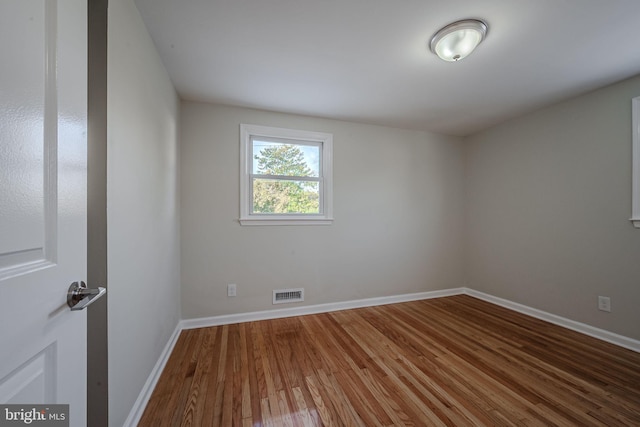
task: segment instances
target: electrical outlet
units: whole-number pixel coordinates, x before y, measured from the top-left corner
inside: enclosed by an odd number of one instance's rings
[[[228,297],[235,297],[236,295],[236,284],[228,284],[227,287],[227,293]]]
[[[610,297],[600,296],[598,296],[598,308],[599,310],[607,312],[611,312],[611,304]]]

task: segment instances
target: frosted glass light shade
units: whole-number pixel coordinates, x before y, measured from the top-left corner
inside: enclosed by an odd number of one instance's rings
[[[455,22],[439,30],[432,38],[430,44],[431,51],[445,61],[454,62],[462,59],[469,55],[485,38],[487,31],[487,24],[482,21],[470,19]]]

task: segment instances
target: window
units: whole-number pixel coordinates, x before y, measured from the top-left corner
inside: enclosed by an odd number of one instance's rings
[[[241,205],[240,224],[245,225],[326,225],[332,222],[332,134],[253,125],[241,124],[240,128],[241,158],[240,178],[241,190]]]
[[[640,97],[632,98],[632,136],[633,140],[632,153],[632,214],[631,221],[636,228],[640,228]]]

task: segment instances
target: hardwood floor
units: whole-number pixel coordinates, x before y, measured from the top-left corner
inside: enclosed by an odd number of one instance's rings
[[[640,354],[589,337],[467,296],[462,295],[443,298],[322,314],[190,330],[183,332],[151,398],[139,426],[146,426],[438,426],[554,425],[565,426],[640,426]]]

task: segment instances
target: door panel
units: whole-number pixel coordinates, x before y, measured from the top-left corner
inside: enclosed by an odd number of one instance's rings
[[[49,346],[21,366],[5,377],[0,385],[0,401],[7,403],[37,403],[41,404],[55,401],[55,380],[52,375],[54,370],[53,367],[55,352],[55,348]]]
[[[2,57],[11,60],[3,60],[1,79],[2,84],[0,133],[3,143],[2,148],[3,166],[0,170],[0,180],[3,186],[3,196],[0,200],[0,211],[2,215],[0,226],[0,278],[31,270],[48,262],[45,252],[45,236],[55,239],[55,230],[45,230],[46,214],[51,215],[51,210],[45,211],[44,187],[57,182],[50,182],[49,164],[45,161],[44,152],[50,152],[56,141],[55,129],[47,129],[50,135],[45,135],[45,107],[56,109],[55,102],[46,103],[48,88],[55,87],[55,68],[47,70],[46,57],[47,52],[55,49],[55,34],[49,34],[54,30],[46,25],[46,13],[41,0],[12,1],[16,10],[0,15],[0,26],[4,34],[3,40],[20,40],[21,53],[17,54],[18,43],[12,48],[4,43]]]
[[[86,79],[87,19],[86,0],[1,0],[0,5],[0,59],[0,232],[0,375],[0,403],[47,404],[70,404],[71,426],[83,426],[86,419],[86,311],[70,311],[66,303],[66,293],[70,283],[86,278]]]

